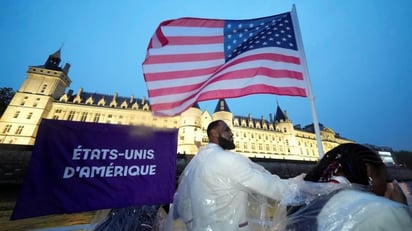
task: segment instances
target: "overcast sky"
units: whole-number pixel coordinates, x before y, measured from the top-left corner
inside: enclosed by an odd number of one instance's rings
[[[69,75],[72,81],[69,89],[108,94],[117,93],[122,96],[147,97],[147,91],[142,72],[142,67],[148,42],[159,23],[165,20],[183,17],[194,17],[224,19],[247,19],[268,16],[290,11],[295,3],[299,20],[315,101],[316,111],[319,122],[345,137],[357,142],[391,147],[395,150],[412,150],[412,63],[412,25],[412,0],[361,0],[332,1],[328,0],[307,1],[269,0],[244,1],[234,0],[218,0],[198,1],[194,0],[108,1],[103,0],[87,1],[78,0],[66,1],[38,0],[34,1],[24,0],[17,1],[3,0],[0,4],[1,51],[0,70],[0,87],[11,87],[16,91],[25,79],[28,66],[42,65],[50,54],[62,47],[62,64],[71,63]],[[232,112],[237,115],[269,118],[269,114],[276,112],[276,101],[294,123],[304,126],[313,122],[310,104],[307,98],[267,95],[255,95],[226,100]],[[201,109],[213,113],[217,100],[200,103]]]

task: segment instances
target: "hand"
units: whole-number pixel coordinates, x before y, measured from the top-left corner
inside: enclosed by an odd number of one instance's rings
[[[392,182],[387,184],[387,188],[384,196],[389,199],[405,204],[407,204],[407,199],[401,188],[396,180],[395,180]]]

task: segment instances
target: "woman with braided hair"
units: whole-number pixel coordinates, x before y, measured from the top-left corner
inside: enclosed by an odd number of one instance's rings
[[[387,175],[386,167],[378,154],[374,151],[365,146],[354,143],[347,143],[338,146],[326,153],[316,166],[305,176],[305,180],[315,182],[324,182],[328,184],[338,184],[337,190],[325,195],[321,195],[315,199],[300,207],[289,208],[286,229],[289,230],[406,230],[410,230],[412,226],[412,221],[411,210],[407,205],[406,198],[398,184],[395,182],[387,183],[388,176]]]

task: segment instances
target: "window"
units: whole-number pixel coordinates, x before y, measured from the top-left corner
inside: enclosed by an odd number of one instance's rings
[[[70,111],[69,114],[68,118],[66,119],[69,120],[73,120],[74,116],[75,116],[75,112],[74,111]]]
[[[83,112],[81,117],[80,121],[85,122],[87,118],[88,114],[87,112]]]
[[[100,113],[96,113],[93,119],[93,122],[97,122],[95,123],[99,122],[101,114]]]
[[[40,93],[44,93],[47,88],[47,84],[44,84],[40,92]]]
[[[17,129],[15,133],[16,135],[20,135],[21,134],[24,127],[25,126],[20,125]]]
[[[3,131],[3,133],[7,133],[11,131],[10,130],[12,126],[13,125],[8,124],[10,125],[6,125]]]

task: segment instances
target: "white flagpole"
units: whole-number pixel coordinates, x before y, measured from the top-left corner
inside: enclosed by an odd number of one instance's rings
[[[302,60],[302,64],[304,68],[305,77],[306,83],[306,88],[311,107],[313,121],[315,132],[317,143],[319,155],[319,159],[323,157],[324,153],[320,132],[319,124],[315,107],[314,98],[311,85],[308,68],[305,55],[302,38],[301,36],[299,23],[296,11],[295,4],[293,4],[291,15],[295,32],[299,52],[301,52]]]

